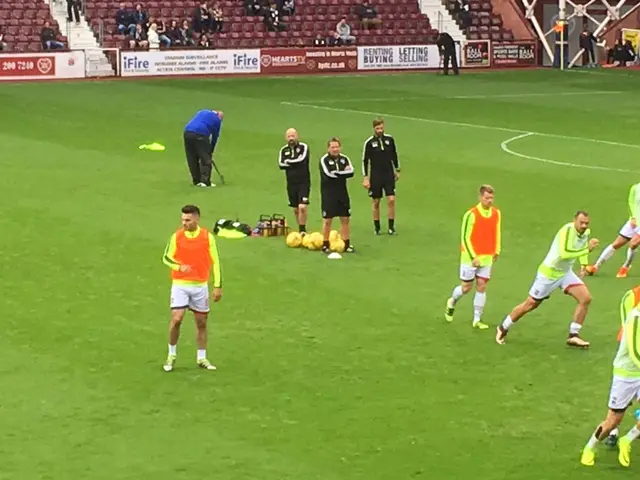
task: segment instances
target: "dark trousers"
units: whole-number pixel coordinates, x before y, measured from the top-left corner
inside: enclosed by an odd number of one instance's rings
[[[74,21],[74,16],[75,18],[75,22],[80,22],[79,4],[77,0],[67,0],[67,6],[68,20],[70,21]],[[72,15],[73,12],[73,17]]]
[[[443,71],[444,75],[448,75],[449,67],[450,62],[455,75],[459,74],[459,70],[455,48],[452,49],[445,49],[443,55]]]
[[[193,184],[203,183],[208,186],[211,186],[212,164],[212,150],[209,137],[191,132],[184,132],[184,144],[187,163],[192,177]]]

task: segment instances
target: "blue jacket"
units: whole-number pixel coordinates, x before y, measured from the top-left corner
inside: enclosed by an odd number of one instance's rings
[[[199,110],[196,114],[186,125],[184,131],[186,132],[190,132],[205,136],[211,136],[212,151],[214,149],[218,140],[222,124],[222,120],[218,117],[217,112],[210,110]]]

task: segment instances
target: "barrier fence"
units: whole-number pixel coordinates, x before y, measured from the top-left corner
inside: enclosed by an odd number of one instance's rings
[[[102,76],[142,77],[150,76],[226,75],[331,74],[384,71],[408,71],[431,70],[440,68],[441,60],[437,45],[410,45],[343,47],[200,50],[123,51],[119,49],[13,54],[0,54],[0,80],[34,80],[71,79]],[[459,62],[463,68],[524,67],[538,65],[538,45],[536,41],[492,42],[488,40],[469,41],[457,46]]]

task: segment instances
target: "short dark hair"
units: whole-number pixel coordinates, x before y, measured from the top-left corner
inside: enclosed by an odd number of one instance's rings
[[[331,143],[336,142],[340,145],[341,145],[341,142],[339,138],[337,137],[332,137],[327,143],[327,145],[328,147]]]
[[[589,215],[587,211],[583,210],[578,210],[575,215],[574,218],[576,218],[581,215],[588,217]]]
[[[194,214],[198,216],[200,216],[200,208],[194,205],[184,205],[186,206],[182,207],[181,212],[184,214]]]
[[[384,120],[382,118],[378,117],[379,118],[374,119],[372,123],[374,128],[377,126],[382,125],[384,124]]]

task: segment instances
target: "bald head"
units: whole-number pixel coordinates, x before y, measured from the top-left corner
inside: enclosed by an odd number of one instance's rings
[[[297,143],[298,143],[299,138],[297,130],[294,128],[290,128],[286,130],[285,136],[286,140],[289,145],[293,145]]]
[[[220,119],[222,120],[223,118],[223,113],[222,111],[212,110],[219,118]]]

